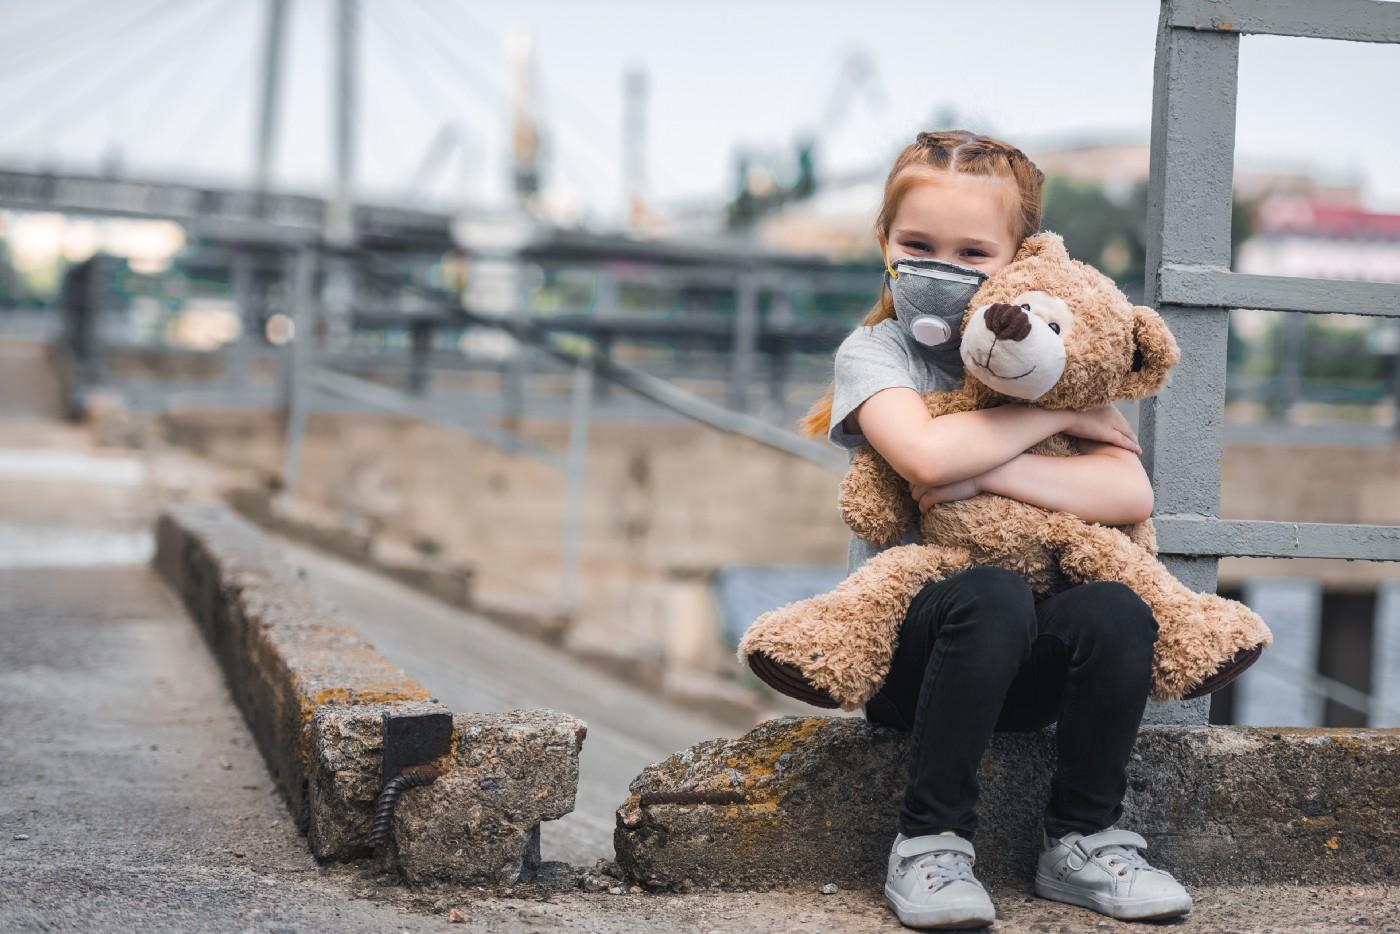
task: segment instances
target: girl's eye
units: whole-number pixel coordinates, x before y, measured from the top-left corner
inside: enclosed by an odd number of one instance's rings
[[[923,251],[928,251],[928,245],[921,241],[906,241],[904,245],[912,249]]]
[[[971,249],[964,252],[968,255],[981,258],[987,255],[984,251],[976,249]]]

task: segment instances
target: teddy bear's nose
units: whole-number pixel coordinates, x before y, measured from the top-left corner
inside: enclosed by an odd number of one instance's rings
[[[998,339],[1003,340],[1018,341],[1026,337],[1031,332],[1031,324],[1027,313],[1018,305],[1003,303],[991,304],[985,314],[985,321],[987,326]]]

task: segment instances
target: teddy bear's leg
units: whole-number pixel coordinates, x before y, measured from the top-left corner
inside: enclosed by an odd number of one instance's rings
[[[1160,630],[1154,660],[1153,699],[1162,700],[1201,695],[1200,686],[1217,689],[1254,660],[1273,639],[1262,619],[1243,604],[1212,594],[1194,592],[1179,581],[1157,559],[1119,530],[1087,523],[1068,513],[1057,513],[1045,526],[1046,545],[1057,552],[1062,571],[1073,581],[1116,580],[1134,590],[1151,608]]]
[[[828,593],[782,606],[759,617],[743,636],[738,655],[777,690],[813,703],[811,695],[795,689],[794,680],[806,683],[848,710],[860,707],[877,691],[887,672],[900,626],[913,596],[929,581],[942,579],[972,565],[968,553],[961,549],[922,545],[905,545],[879,552]],[[757,652],[764,656],[763,664],[752,663]]]

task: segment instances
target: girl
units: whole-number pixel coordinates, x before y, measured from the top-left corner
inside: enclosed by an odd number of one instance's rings
[[[976,567],[923,587],[907,610],[887,680],[865,708],[868,720],[911,732],[909,778],[888,865],[886,898],[902,922],[912,927],[967,927],[991,923],[996,911],[973,873],[978,765],[993,730],[1037,730],[1057,720],[1058,763],[1044,817],[1043,847],[1035,882],[1036,893],[1126,919],[1167,918],[1189,911],[1191,897],[1172,876],[1147,864],[1142,837],[1113,827],[1121,814],[1128,761],[1148,694],[1156,622],[1144,602],[1123,584],[1086,583],[1038,602],[1021,577],[1000,568]],[[1135,523],[1151,515],[1152,495],[1131,427],[1112,405],[1079,414],[1015,404],[930,418],[920,394],[960,387],[963,375],[957,340],[933,347],[916,342],[897,322],[889,289],[836,353],[834,383],[805,419],[804,430],[852,450],[868,442],[908,482],[921,510],[988,491],[1107,525]],[[886,181],[876,235],[888,266],[903,258],[935,258],[993,275],[1011,261],[1021,241],[1040,226],[1042,174],[1019,149],[989,137],[955,131],[921,134],[899,156]],[[1058,431],[1080,438],[1081,456],[1063,459],[1022,453]],[[847,569],[852,572],[878,549],[853,537]]]

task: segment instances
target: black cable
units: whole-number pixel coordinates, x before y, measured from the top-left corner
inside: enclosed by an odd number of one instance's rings
[[[392,824],[392,819],[400,797],[406,790],[431,784],[438,778],[438,773],[428,767],[404,771],[384,785],[375,803],[375,807],[367,842],[374,851],[378,851],[387,841]]]

